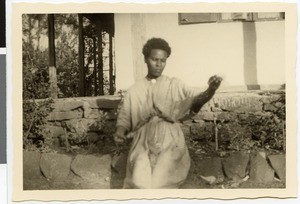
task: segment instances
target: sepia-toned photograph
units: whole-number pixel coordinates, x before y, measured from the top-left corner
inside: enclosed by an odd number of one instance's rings
[[[21,144],[13,158],[19,157],[21,193],[69,190],[113,190],[142,189],[179,189],[179,191],[228,189],[233,190],[288,190],[288,154],[290,146],[287,142],[287,137],[295,142],[295,135],[288,135],[289,124],[287,118],[287,86],[291,86],[287,79],[287,55],[286,32],[287,10],[277,8],[266,11],[250,10],[238,12],[212,10],[196,12],[176,9],[172,12],[119,12],[92,12],[83,10],[78,12],[30,11],[20,12],[21,36],[17,36],[21,53],[21,66],[17,69],[22,79],[21,92],[22,133],[17,137]]]

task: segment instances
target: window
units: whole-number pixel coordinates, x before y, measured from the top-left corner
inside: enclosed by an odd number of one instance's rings
[[[285,18],[285,13],[283,12],[268,12],[250,13],[252,12],[247,13],[243,13],[239,12],[241,13],[179,13],[179,25],[191,24],[202,23],[216,23],[237,22],[246,22],[263,21],[267,21],[284,20]]]
[[[216,13],[180,13],[179,16],[179,24],[187,24],[202,23],[206,23],[217,22],[218,18],[218,14]]]
[[[280,20],[284,20],[285,18],[285,13],[283,12],[263,12],[259,13],[254,13],[253,16],[254,21],[265,21]]]

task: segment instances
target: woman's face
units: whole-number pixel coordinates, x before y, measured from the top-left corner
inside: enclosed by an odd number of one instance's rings
[[[163,50],[159,49],[152,49],[149,57],[145,59],[145,63],[147,64],[148,70],[148,77],[153,78],[155,78],[160,77],[166,65],[167,57],[167,52]]]

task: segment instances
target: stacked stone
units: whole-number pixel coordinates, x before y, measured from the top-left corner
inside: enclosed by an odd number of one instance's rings
[[[58,146],[59,138],[68,132],[69,133],[81,135],[87,135],[91,132],[103,133],[103,123],[105,119],[106,125],[112,127],[115,123],[116,117],[117,115],[116,110],[120,101],[120,98],[116,96],[101,96],[99,97],[91,97],[71,99],[58,99],[53,105],[53,110],[47,118],[48,123],[45,128],[49,129],[49,130],[54,142],[54,146]]]
[[[201,160],[196,162],[194,169],[201,178],[210,184],[218,183],[222,183],[224,180],[231,181],[238,183],[243,182],[249,179],[251,181],[255,183],[261,184],[265,184],[273,182],[277,179],[284,183],[285,183],[286,179],[286,168],[285,163],[286,163],[284,154],[272,155],[265,156],[267,155],[263,152],[256,152],[251,154],[247,153],[238,152],[234,152],[225,158],[214,157],[210,158],[205,158]]]
[[[111,169],[111,155],[78,155],[74,157],[69,156],[65,154],[49,153],[42,153],[30,151],[32,152],[24,152],[23,158],[24,160],[23,166],[24,172],[23,176],[24,186],[24,190],[28,190],[57,189],[57,188],[64,189],[79,189],[83,188],[92,189],[110,189]]]
[[[184,133],[188,136],[196,136],[200,139],[205,137],[204,133],[208,130],[213,130],[212,122],[225,122],[231,125],[231,122],[239,121],[240,122],[247,121],[248,117],[248,113],[251,113],[261,115],[267,115],[274,114],[277,110],[279,108],[284,105],[282,102],[275,102],[281,97],[282,92],[278,91],[270,95],[265,95],[264,92],[242,93],[222,93],[216,94],[214,98],[206,104],[203,107],[200,112],[189,121],[186,121],[183,125],[186,127],[183,127]],[[237,129],[237,131],[245,131],[240,128],[236,124],[232,124],[232,129]]]
[[[121,180],[125,178],[127,156],[122,154],[112,159],[110,155],[83,155],[79,154],[73,157],[63,154],[31,152],[24,152],[23,158],[24,162],[23,167],[24,171],[23,178],[25,190],[44,189],[79,189],[83,188],[92,189],[111,189],[111,183],[112,171],[116,171]],[[266,155],[264,152],[248,153],[235,152],[223,158],[217,157],[212,157],[204,158],[193,163],[193,171],[204,181],[210,184],[221,184],[228,181],[233,181],[236,185],[248,180],[257,184],[266,184],[274,182],[276,179],[285,184],[286,179],[286,158],[284,154],[270,155]]]

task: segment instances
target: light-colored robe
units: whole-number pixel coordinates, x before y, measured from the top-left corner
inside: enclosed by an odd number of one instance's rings
[[[127,161],[127,168],[126,177],[124,181],[124,188],[177,188],[186,179],[190,165],[190,158],[183,133],[178,122],[178,120],[189,114],[190,108],[195,96],[201,92],[187,86],[178,79],[165,76],[161,76],[154,82],[145,78],[131,86],[128,90],[126,94],[118,116],[117,126],[121,126],[127,129],[129,133],[129,137],[133,138],[132,144]]]

